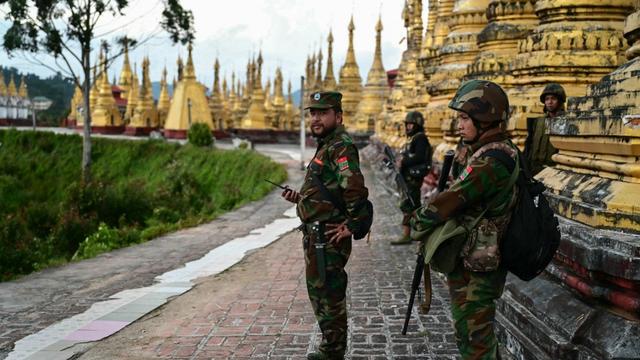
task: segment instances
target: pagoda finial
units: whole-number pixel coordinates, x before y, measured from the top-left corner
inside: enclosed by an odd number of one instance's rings
[[[181,56],[179,54],[177,61],[177,74],[178,72],[177,79],[178,81],[182,81],[184,74],[184,66],[183,61]]]
[[[186,73],[184,74],[185,78],[190,79],[195,79],[195,71],[192,56],[193,47],[191,43],[189,43],[188,48],[188,55],[186,69]]]
[[[323,86],[325,90],[334,90],[336,87],[336,82],[333,70],[333,61],[332,57],[333,53],[333,42],[334,40],[331,29],[327,38],[328,44],[327,70],[326,71]]]
[[[219,75],[219,71],[220,67],[218,59],[216,58],[214,65],[214,82],[212,90],[212,93],[218,93],[220,92]]]

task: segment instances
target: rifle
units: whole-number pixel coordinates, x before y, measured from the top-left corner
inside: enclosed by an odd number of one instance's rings
[[[428,305],[427,309],[430,308],[432,292],[431,287],[430,268],[424,262],[424,256],[423,251],[424,247],[421,243],[417,257],[415,270],[413,275],[411,292],[405,317],[405,321],[402,330],[402,335],[406,335],[409,321],[411,317],[412,310],[416,294],[420,286],[421,278],[424,272],[426,292],[425,293],[425,301]],[[445,155],[442,170],[439,179],[437,189],[438,193],[444,191],[454,159],[454,150],[448,150]]]
[[[395,181],[402,194],[407,198],[413,208],[417,207],[414,201],[410,195],[408,187],[402,175],[398,171],[395,166],[396,160],[392,150],[388,145],[385,145],[383,151],[386,157],[383,161],[384,165],[395,173]]]

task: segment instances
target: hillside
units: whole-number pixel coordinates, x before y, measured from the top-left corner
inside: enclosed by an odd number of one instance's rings
[[[263,181],[265,177],[281,182],[287,178],[283,167],[268,158],[250,150],[225,151],[156,141],[121,141],[95,138],[93,146],[93,182],[84,185],[79,181],[82,143],[80,136],[10,130],[0,132],[0,197],[3,203],[0,209],[0,281],[71,260],[92,257],[102,252],[147,240],[166,232],[208,221],[251,200],[257,200],[272,190],[272,186]]]

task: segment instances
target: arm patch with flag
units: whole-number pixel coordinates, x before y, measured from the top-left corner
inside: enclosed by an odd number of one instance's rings
[[[349,169],[348,157],[344,156],[342,157],[341,157],[337,160],[337,164],[340,171],[343,171]]]

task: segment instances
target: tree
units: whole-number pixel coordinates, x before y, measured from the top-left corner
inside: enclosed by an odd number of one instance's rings
[[[91,54],[97,40],[96,27],[103,16],[110,15],[115,18],[125,16],[125,11],[129,4],[129,0],[0,0],[0,6],[7,6],[6,19],[12,24],[4,35],[3,46],[10,55],[17,51],[35,54],[40,53],[50,54],[55,58],[57,66],[65,71],[83,91],[84,115],[82,170],[83,180],[88,181],[91,175],[91,111],[89,103],[89,92],[92,85],[91,73],[92,67]],[[168,32],[173,43],[190,43],[194,39],[193,16],[192,12],[183,8],[179,0],[162,0],[164,7],[160,24],[163,29]],[[115,40],[122,45],[132,45],[141,43],[134,39],[126,37]],[[119,52],[110,58],[104,57],[107,63],[123,53]],[[81,73],[76,72],[80,64]],[[40,61],[41,65],[52,67]],[[97,81],[98,75],[92,81]]]

